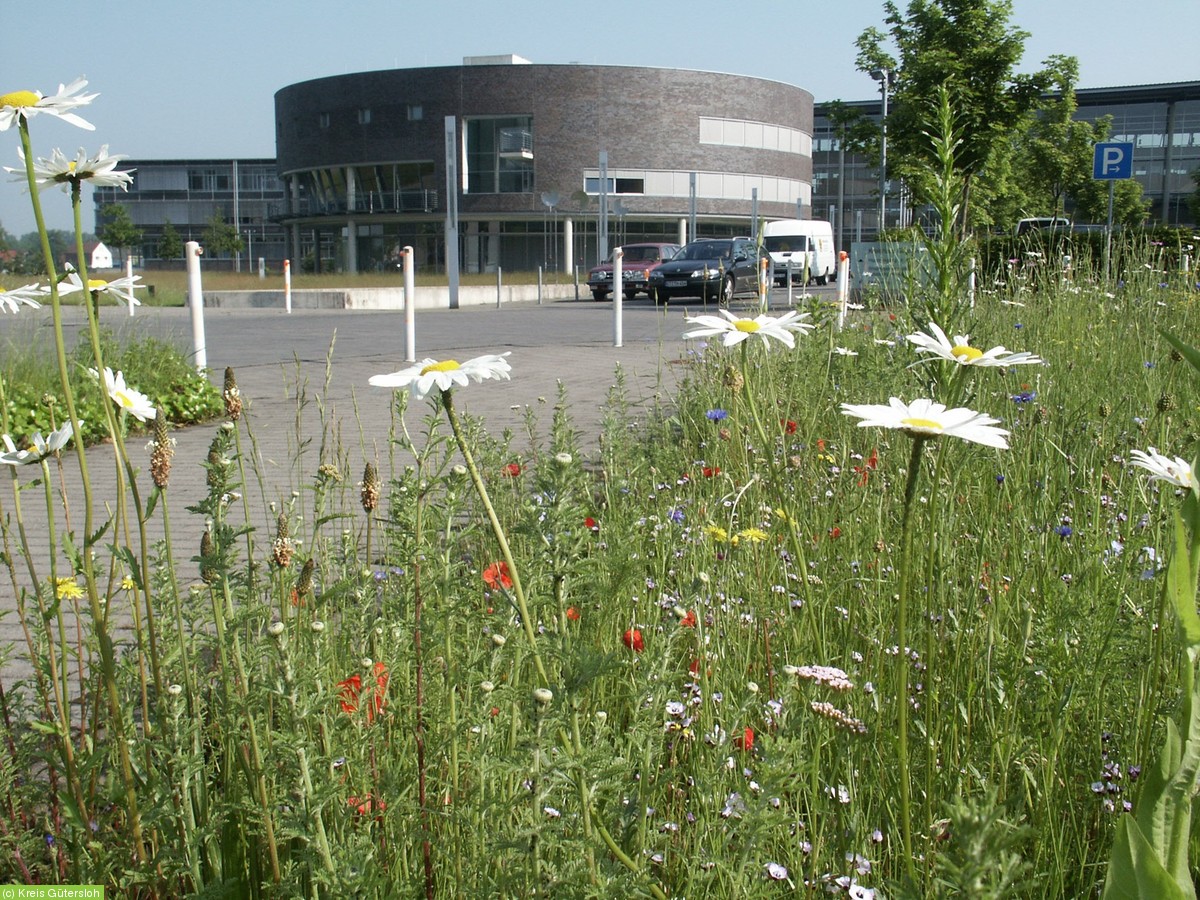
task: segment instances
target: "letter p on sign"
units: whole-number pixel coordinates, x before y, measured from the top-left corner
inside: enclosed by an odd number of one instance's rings
[[[1134,145],[1130,143],[1118,142],[1096,143],[1094,151],[1093,178],[1100,180],[1115,180],[1128,179],[1132,177],[1132,161]]]

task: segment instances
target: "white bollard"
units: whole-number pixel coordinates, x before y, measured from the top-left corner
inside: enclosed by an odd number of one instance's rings
[[[613,285],[614,325],[614,347],[623,347],[623,341],[623,256],[623,248],[617,247],[614,252]]]
[[[414,252],[412,246],[404,246],[401,252],[403,259],[405,323],[406,335],[406,352],[405,361],[410,362],[416,362],[415,347],[415,289],[414,266]]]
[[[188,298],[191,315],[193,346],[193,353],[197,370],[203,372],[207,367],[203,311],[203,297],[199,259],[203,252],[201,247],[196,241],[188,241],[185,246],[185,254],[187,270]]]
[[[125,277],[132,280],[133,272],[133,264],[132,257],[127,254],[125,261]],[[130,317],[134,316],[135,305],[131,300],[128,304]],[[130,290],[131,296],[133,293],[132,284]]]
[[[537,271],[538,276],[537,291],[537,304],[542,306],[543,298],[543,269],[541,265],[539,265]]]
[[[501,309],[502,287],[502,267],[497,266],[496,275],[497,276],[496,283],[496,308]]]
[[[763,313],[768,309],[769,299],[768,276],[768,267],[771,263],[770,258],[761,258],[759,268],[759,292],[760,306]]]
[[[264,257],[258,257],[258,276],[261,281],[266,278],[266,266]]]
[[[283,263],[285,312],[290,314],[292,310],[291,291],[291,283],[290,260],[286,258]]]
[[[840,251],[837,270],[837,284],[838,312],[837,331],[842,330],[847,313],[849,284],[849,265],[848,254],[844,251]]]

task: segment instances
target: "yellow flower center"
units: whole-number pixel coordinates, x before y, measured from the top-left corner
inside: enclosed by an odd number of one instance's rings
[[[952,355],[956,358],[964,362],[971,362],[983,356],[983,352],[976,348],[966,345],[959,345],[952,348]]]
[[[90,291],[99,291],[104,289],[108,285],[107,281],[100,279],[89,279],[87,283],[87,289]]]
[[[77,161],[71,160],[68,164],[68,171],[72,173],[76,172],[77,165]]]
[[[909,428],[936,432],[940,432],[944,430],[943,424],[933,420],[915,417],[909,417],[901,420],[901,424]]]
[[[461,368],[460,364],[456,361],[452,359],[448,359],[440,362],[433,363],[423,368],[420,373],[422,375],[432,372],[443,372],[456,370]]]
[[[747,333],[754,333],[761,329],[757,321],[746,319],[740,319],[734,323],[734,327],[737,331]]]
[[[40,99],[36,92],[27,91],[17,91],[5,94],[0,97],[0,107],[10,107],[19,108],[35,106]]]

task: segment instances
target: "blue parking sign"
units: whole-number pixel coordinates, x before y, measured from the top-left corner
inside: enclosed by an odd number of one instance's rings
[[[1132,178],[1132,168],[1134,143],[1118,142],[1107,142],[1095,144],[1093,167],[1093,178],[1100,180],[1118,180]]]

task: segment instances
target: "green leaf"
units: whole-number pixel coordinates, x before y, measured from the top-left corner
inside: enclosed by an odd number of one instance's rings
[[[1200,648],[1200,617],[1196,609],[1195,588],[1192,582],[1192,567],[1189,552],[1189,543],[1181,516],[1177,511],[1174,517],[1174,548],[1168,568],[1164,588],[1169,603],[1175,611],[1179,621],[1181,637],[1191,656]]]
[[[1151,897],[1157,900],[1187,900],[1184,892],[1168,873],[1135,821],[1129,816],[1122,816],[1118,824],[1113,849],[1103,893],[1102,900],[1146,900]]]
[[[1162,335],[1192,366],[1200,374],[1200,350],[1184,343],[1165,331],[1159,330]]]

